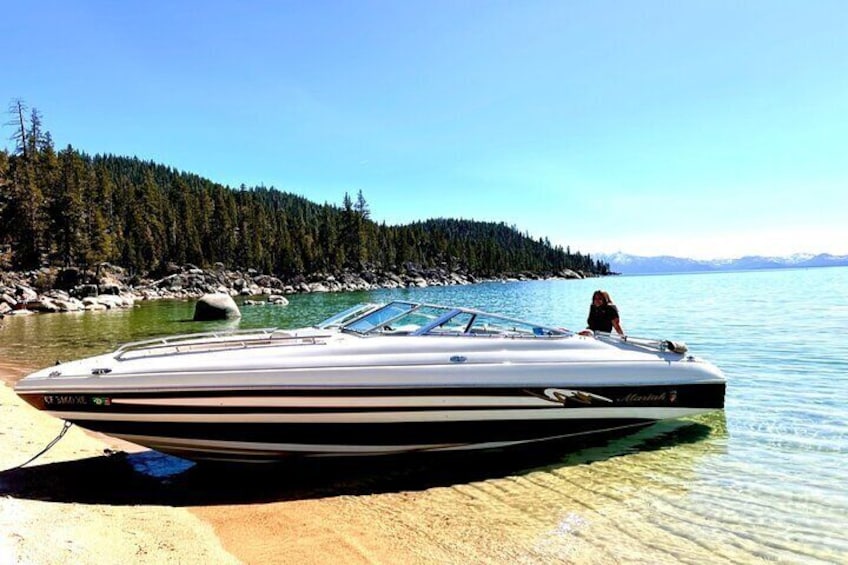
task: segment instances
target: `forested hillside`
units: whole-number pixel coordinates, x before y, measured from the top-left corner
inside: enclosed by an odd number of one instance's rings
[[[369,205],[361,191],[354,198],[344,193],[341,205],[313,203],[306,198],[263,186],[232,189],[192,174],[148,161],[111,155],[88,155],[69,146],[57,151],[36,110],[28,113],[21,102],[11,106],[9,128],[16,146],[14,151],[0,150],[0,267],[23,270],[48,265],[90,267],[103,262],[113,263],[139,273],[155,272],[169,263],[209,266],[218,262],[232,268],[249,268],[281,276],[344,271],[383,270],[396,272],[407,266],[459,270],[485,277],[519,273],[552,274],[567,269],[608,275],[608,264],[523,234],[505,224],[436,218],[398,227],[372,221]]]

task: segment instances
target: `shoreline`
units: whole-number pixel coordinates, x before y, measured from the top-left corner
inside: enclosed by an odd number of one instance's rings
[[[190,265],[175,267],[171,273],[155,280],[128,277],[122,268],[106,264],[99,276],[70,269],[63,271],[55,267],[26,272],[0,271],[0,317],[33,313],[55,313],[132,307],[135,301],[167,299],[196,300],[207,294],[226,294],[232,297],[262,297],[270,303],[286,303],[286,296],[297,294],[367,291],[386,289],[468,285],[487,282],[565,279],[581,279],[594,275],[565,269],[556,273],[528,273],[506,274],[487,278],[468,273],[435,269],[409,269],[400,274],[392,272],[328,273],[299,276],[287,281],[250,270],[246,272],[222,269],[206,270]]]
[[[115,489],[108,471],[115,467],[104,454],[105,449],[139,451],[143,449],[105,436],[98,437],[75,426],[69,428],[66,435],[43,455],[25,467],[16,468],[45,447],[62,430],[60,421],[30,407],[14,393],[10,384],[27,373],[28,368],[3,362],[0,368],[0,464],[0,561],[15,563],[150,563],[175,562],[240,563],[238,559],[223,548],[211,525],[184,508],[141,504],[114,505],[104,501],[86,502],[85,489]]]

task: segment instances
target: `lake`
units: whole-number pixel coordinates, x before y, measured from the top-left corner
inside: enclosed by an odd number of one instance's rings
[[[724,370],[728,379],[726,411],[654,427],[600,446],[583,446],[575,452],[554,453],[524,469],[491,470],[486,477],[449,478],[445,484],[430,485],[444,514],[469,513],[481,532],[500,527],[505,559],[521,562],[564,560],[671,562],[748,562],[761,560],[794,563],[848,562],[848,398],[848,267],[814,269],[615,277],[601,279],[513,282],[353,293],[292,295],[288,306],[243,306],[238,328],[306,326],[355,303],[401,298],[474,307],[577,330],[584,328],[592,292],[599,287],[609,291],[621,310],[623,326],[628,335],[686,341],[692,353],[708,359]],[[193,302],[141,302],[131,310],[6,317],[0,330],[0,356],[11,362],[34,368],[108,350],[120,343],[162,335],[228,328],[232,322],[192,323]],[[365,508],[386,494],[361,494],[353,502]],[[443,536],[464,535],[445,527]],[[472,466],[477,460],[473,454],[465,462]]]

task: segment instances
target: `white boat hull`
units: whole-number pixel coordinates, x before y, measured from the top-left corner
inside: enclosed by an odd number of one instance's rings
[[[195,341],[124,350],[44,369],[25,378],[15,387],[18,394],[39,409],[80,426],[165,452],[192,459],[267,461],[292,456],[346,456],[493,448],[642,426],[659,420],[683,417],[723,408],[726,381],[719,370],[707,362],[670,351],[626,343],[613,344],[575,335],[535,338],[444,336],[360,336],[309,329],[258,337],[215,340],[214,347]]]

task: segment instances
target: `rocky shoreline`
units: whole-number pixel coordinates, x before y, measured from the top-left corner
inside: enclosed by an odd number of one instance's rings
[[[48,267],[26,272],[0,272],[0,317],[38,312],[60,312],[130,308],[136,301],[164,299],[193,300],[207,294],[222,293],[232,296],[261,297],[272,302],[286,295],[302,293],[362,291],[382,289],[475,284],[490,281],[533,280],[556,278],[579,279],[594,275],[567,270],[542,276],[534,273],[527,273],[489,278],[480,278],[471,274],[438,268],[426,269],[406,264],[400,273],[380,271],[347,272],[332,274],[299,275],[287,280],[252,270],[231,270],[218,263],[211,269],[202,269],[193,265],[170,265],[158,276],[144,277],[128,273],[124,268],[102,263],[93,271],[84,272],[75,268],[64,269]]]

